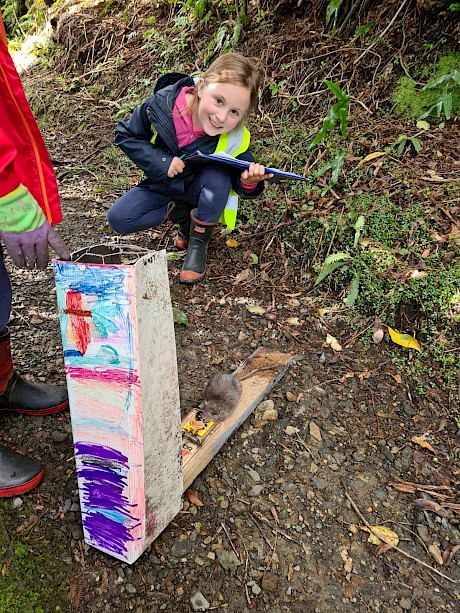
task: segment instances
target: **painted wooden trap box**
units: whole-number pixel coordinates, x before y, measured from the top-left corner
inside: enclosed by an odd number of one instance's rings
[[[87,543],[125,562],[133,563],[169,523],[181,508],[183,481],[181,452],[182,444],[175,337],[165,251],[152,252],[129,245],[99,245],[73,253],[71,262],[55,261],[54,268],[72,425],[84,536]]]

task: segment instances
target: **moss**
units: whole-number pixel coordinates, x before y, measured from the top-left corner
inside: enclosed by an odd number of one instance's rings
[[[411,78],[404,76],[398,82],[393,98],[396,113],[406,118],[415,120],[437,104],[444,92],[452,94],[452,115],[460,115],[460,86],[451,78],[444,82],[433,88],[427,89],[420,88]],[[460,53],[452,53],[440,58],[433,68],[431,78],[427,84],[443,76],[451,73],[460,66]],[[432,115],[437,114],[434,109]]]
[[[41,540],[33,547],[25,541],[15,540],[8,549],[4,549],[2,557],[6,562],[3,567],[4,572],[0,586],[0,613],[52,613],[56,612],[63,613],[70,611],[70,604],[68,600],[66,589],[70,581],[71,567],[62,562],[66,555],[66,546],[63,540],[63,535],[58,532],[53,532],[53,541]]]

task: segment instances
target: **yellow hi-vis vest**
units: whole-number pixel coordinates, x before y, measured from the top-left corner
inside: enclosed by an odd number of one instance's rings
[[[248,149],[250,142],[250,132],[245,126],[240,126],[235,128],[230,132],[222,134],[219,138],[214,154],[219,154],[219,152],[223,152],[234,157],[236,157]],[[230,189],[228,199],[224,210],[219,220],[223,224],[232,230],[235,228],[237,215],[238,203],[238,194],[232,189]]]
[[[236,157],[248,150],[250,142],[250,132],[245,126],[239,126],[228,132],[220,135],[214,154],[218,154],[222,152],[233,157]],[[235,228],[238,208],[238,194],[232,189],[230,189],[228,199],[224,210],[218,222],[226,225],[232,230]],[[153,144],[158,136],[152,124],[151,128],[153,135],[150,142]]]

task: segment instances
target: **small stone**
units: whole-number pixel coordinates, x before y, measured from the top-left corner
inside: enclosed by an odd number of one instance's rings
[[[287,426],[285,429],[285,433],[289,436],[292,436],[299,432],[299,429],[295,427],[291,426]]]
[[[247,472],[253,481],[258,482],[260,482],[261,479],[259,473],[248,466],[245,466]]]
[[[177,558],[182,558],[188,554],[191,550],[191,544],[189,540],[183,539],[176,540],[171,548],[171,555]]]
[[[313,477],[312,480],[315,484],[318,489],[321,490],[327,487],[327,481],[324,479],[316,477]]]
[[[278,411],[275,409],[269,409],[263,412],[262,419],[264,421],[274,421],[278,420]]]
[[[211,551],[209,553],[208,551],[207,558],[209,558],[211,560],[215,560],[216,556],[215,552]]]
[[[256,485],[251,488],[252,489],[248,492],[248,496],[254,497],[260,495],[264,488],[264,486],[262,485]]]
[[[23,504],[23,500],[19,497],[15,497],[12,502],[12,508],[15,510],[20,508]]]
[[[254,583],[251,589],[253,594],[255,595],[259,595],[261,592],[262,591],[260,587],[257,583]]]
[[[312,421],[309,423],[309,427],[310,435],[314,440],[318,442],[322,442],[322,438],[320,429],[316,423]]]
[[[270,399],[266,400],[265,400],[258,405],[256,409],[256,410],[259,414],[263,414],[265,411],[274,409],[274,401]]]
[[[129,583],[125,585],[125,588],[127,592],[133,594],[137,593],[137,591],[135,587],[131,584]]]
[[[190,604],[193,611],[206,611],[210,608],[210,604],[201,592],[196,592],[190,599]]]
[[[68,434],[66,432],[56,431],[52,431],[51,436],[52,441],[58,443],[64,442],[68,438]]]
[[[399,603],[399,604],[403,610],[410,610],[412,606],[412,603],[411,599],[407,598],[402,598]]]

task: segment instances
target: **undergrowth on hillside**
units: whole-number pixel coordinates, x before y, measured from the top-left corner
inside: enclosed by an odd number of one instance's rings
[[[262,108],[257,117],[249,118],[255,157],[263,163],[306,175],[309,182],[268,186],[263,196],[255,202],[241,200],[237,232],[265,236],[254,256],[261,268],[269,259],[280,262],[278,247],[292,272],[290,282],[299,285],[304,293],[324,300],[339,299],[350,319],[357,313],[370,317],[378,316],[388,325],[417,336],[423,349],[417,360],[398,358],[417,380],[420,392],[435,384],[446,386],[454,399],[458,397],[460,314],[460,240],[457,226],[446,230],[445,220],[434,205],[428,187],[425,192],[407,178],[412,164],[425,148],[420,135],[390,131],[397,118],[393,113],[384,117],[390,138],[380,141],[372,125],[355,119],[359,107],[352,102],[351,115],[341,114],[342,133],[334,124],[315,141],[336,100],[324,83],[330,73],[324,60],[322,86],[325,90],[308,115],[294,104],[282,115],[267,117]],[[176,12],[168,18],[168,37],[152,15],[140,20],[130,40],[138,40],[143,59],[152,62],[148,74],[131,75],[125,81],[114,79],[114,73],[98,65],[82,75],[69,69],[61,78],[60,85],[69,97],[56,97],[41,90],[31,96],[34,111],[44,124],[73,119],[73,132],[87,131],[86,109],[67,108],[67,101],[80,96],[105,109],[112,126],[151,93],[156,77],[170,70],[194,72],[222,50],[232,48],[239,38],[232,38],[237,24],[246,24],[241,15],[226,15],[228,23],[223,24],[210,14],[205,24],[189,12],[197,8],[196,2],[187,7],[180,3]],[[439,100],[451,95],[451,116],[460,113],[460,92],[455,71],[460,63],[460,54],[451,52],[416,76],[417,82],[403,75],[389,93],[398,115],[415,120],[432,108],[435,116]],[[123,155],[111,145],[105,144],[98,159],[75,170],[75,177],[86,172],[97,180],[96,193],[119,193],[136,182],[137,172]],[[443,182],[442,203],[452,219],[458,217],[460,190],[458,182]],[[381,162],[382,185],[373,191],[368,186],[375,176],[374,170],[356,162],[377,149],[388,155]],[[286,99],[286,79],[273,71],[264,94]],[[259,11],[255,28],[269,33],[274,24]],[[353,101],[353,94],[342,81],[343,93]],[[445,119],[446,104],[442,103],[441,116]],[[326,262],[335,265],[324,274]],[[278,240],[270,242],[270,228]],[[245,47],[240,44],[235,49],[245,53]],[[322,282],[314,283],[323,272]]]

